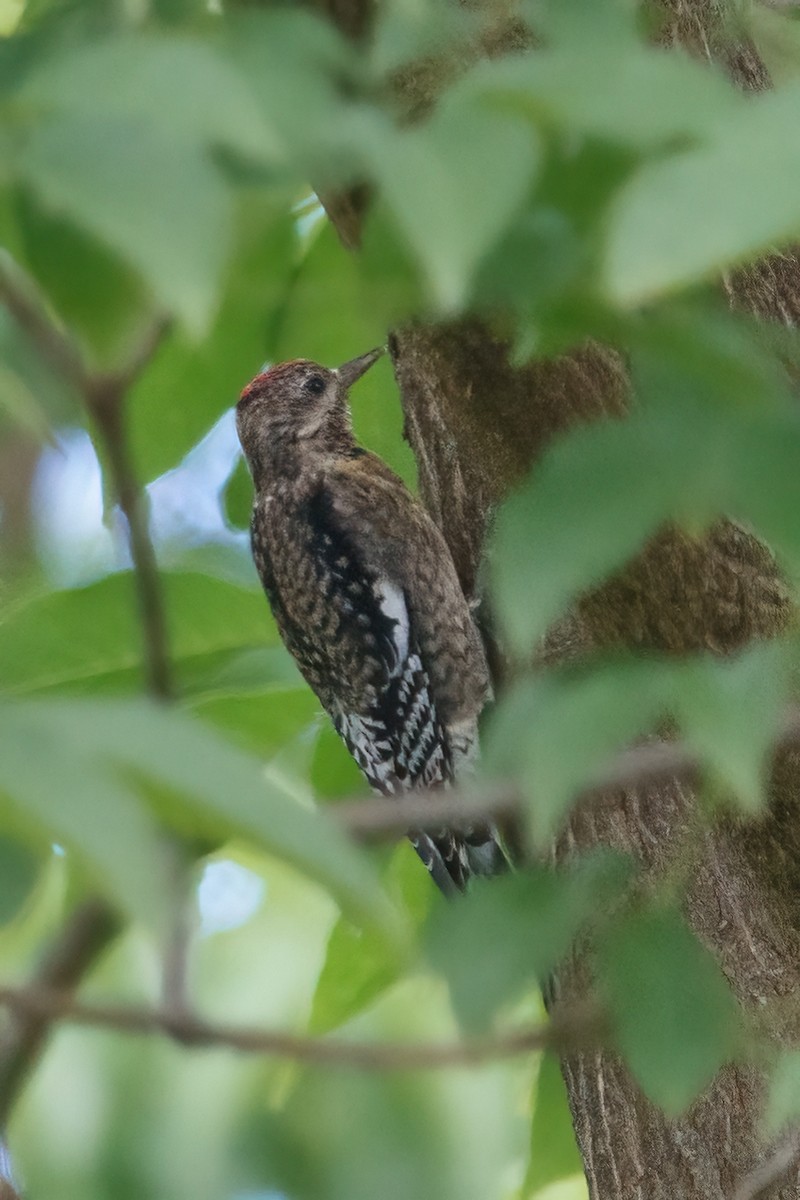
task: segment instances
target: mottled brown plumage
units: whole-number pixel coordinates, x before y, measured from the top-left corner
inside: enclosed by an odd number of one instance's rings
[[[237,410],[237,428],[256,488],[251,530],[254,559],[282,637],[372,786],[387,794],[451,782],[476,751],[477,719],[488,695],[488,676],[482,646],[444,539],[423,507],[382,460],[355,444],[347,402],[347,389],[382,353],[376,350],[334,371],[305,360],[284,363],[260,373],[243,392]],[[497,870],[503,860],[491,830],[482,828],[463,838],[444,831],[438,836],[410,835],[418,851],[443,891],[463,887],[470,872]]]

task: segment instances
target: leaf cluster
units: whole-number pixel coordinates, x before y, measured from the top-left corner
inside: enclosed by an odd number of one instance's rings
[[[790,586],[800,570],[800,427],[793,395],[797,342],[724,312],[712,283],[763,252],[782,252],[800,232],[800,94],[791,21],[774,13],[750,32],[780,56],[780,86],[747,100],[717,71],[650,46],[628,4],[521,4],[509,50],[484,61],[478,47],[503,44],[503,16],[493,8],[387,0],[357,48],[310,9],[161,1],[0,2],[0,265],[36,293],[53,328],[68,335],[94,377],[120,367],[154,321],[167,318],[169,331],[124,398],[125,446],[142,485],[184,464],[264,360],[303,356],[334,364],[385,340],[387,328],[411,319],[481,317],[520,363],[598,338],[620,347],[631,365],[630,413],[558,439],[499,513],[490,551],[491,600],[517,678],[488,719],[483,779],[515,784],[526,834],[539,849],[562,830],[575,799],[629,742],[677,730],[700,765],[705,783],[696,840],[721,806],[749,819],[764,807],[769,757],[793,689],[793,637],[730,660],[617,656],[535,673],[528,664],[550,626],[669,524],[697,538],[724,514],[768,541]],[[719,967],[681,915],[693,846],[666,880],[642,890],[634,863],[605,854],[518,873],[443,906],[407,845],[369,853],[353,846],[327,808],[362,785],[280,644],[241,543],[180,546],[160,578],[178,702],[169,709],[146,697],[134,572],[123,571],[71,590],[56,586],[36,545],[35,474],[42,447],[66,427],[86,428],[99,450],[109,525],[116,502],[101,437],[76,388],[5,308],[0,311],[0,817],[0,963],[19,974],[77,899],[97,889],[123,914],[128,930],[91,981],[100,992],[157,1002],[172,905],[174,844],[185,847],[203,898],[221,860],[263,888],[249,918],[224,935],[200,926],[192,993],[212,1013],[349,1037],[477,1035],[542,1016],[540,990],[579,947],[612,1040],[647,1096],[671,1115],[683,1112],[727,1061],[757,1052]],[[270,1186],[297,1200],[419,1195],[533,1198],[552,1183],[583,1194],[563,1092],[552,1057],[474,1072],[364,1080],[97,1035],[61,1033],[16,1113],[11,1137],[34,1194],[201,1197],[260,1195]],[[414,469],[384,361],[353,396],[361,438],[411,481]],[[315,196],[370,194],[359,255],[345,253]],[[764,1125],[773,1133],[800,1112],[794,1056],[778,1061]],[[232,531],[246,526],[250,484],[239,465],[219,499]]]

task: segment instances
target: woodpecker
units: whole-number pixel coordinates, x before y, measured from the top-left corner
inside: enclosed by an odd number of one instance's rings
[[[477,719],[489,693],[488,672],[480,638],[460,586],[447,544],[425,509],[381,459],[357,444],[352,430],[347,391],[384,352],[379,347],[332,370],[309,360],[293,360],[263,370],[243,389],[236,413],[238,435],[255,484],[250,540],[255,564],[284,642],[374,791],[389,795],[450,784],[470,766],[477,749]],[[410,840],[439,888],[448,895],[463,891],[471,875],[497,873],[506,863],[492,827],[483,824],[466,833],[409,831]]]

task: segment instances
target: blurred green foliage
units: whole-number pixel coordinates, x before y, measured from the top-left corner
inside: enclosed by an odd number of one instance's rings
[[[712,797],[752,815],[763,803],[765,759],[790,691],[793,645],[754,650],[732,664],[610,658],[532,676],[523,670],[533,646],[574,598],[618,568],[667,520],[696,533],[727,512],[768,538],[790,579],[800,571],[800,425],[784,365],[797,365],[797,347],[723,311],[710,280],[800,233],[798,25],[779,13],[759,14],[751,31],[781,68],[776,92],[745,100],[718,72],[646,45],[633,6],[612,0],[519,6],[544,36],[544,47],[478,62],[472,48],[496,18],[492,7],[381,0],[373,32],[359,51],[310,10],[195,0],[0,0],[0,254],[38,286],[54,322],[69,329],[93,370],[118,367],[159,315],[170,331],[126,398],[131,459],[143,484],[180,465],[265,361],[302,355],[335,364],[384,341],[394,323],[480,312],[520,361],[598,336],[626,349],[635,392],[631,419],[580,430],[557,442],[499,515],[492,553],[492,590],[501,633],[521,675],[490,716],[483,772],[519,782],[533,839],[544,844],[560,826],[574,797],[624,744],[670,720],[707,768]],[[629,900],[633,865],[607,856],[508,878],[445,907],[407,845],[373,853],[355,849],[316,806],[360,790],[358,775],[281,646],[254,577],[211,547],[200,569],[161,573],[179,702],[170,712],[145,699],[134,582],[126,571],[71,591],[55,588],[35,553],[5,535],[33,521],[25,488],[3,492],[0,514],[0,964],[5,978],[21,978],[76,896],[97,887],[125,914],[128,931],[92,974],[92,994],[156,1002],[169,882],[161,830],[176,829],[213,862],[233,858],[265,883],[264,899],[228,933],[200,926],[191,985],[203,1009],[222,1018],[351,1037],[448,1037],[540,1016],[537,989],[578,938],[591,947],[618,1048],[649,1098],[679,1114],[745,1042],[725,980],[666,895],[639,909]],[[62,1028],[14,1114],[10,1140],[31,1196],[228,1200],[285,1195],[291,1200],[369,1200],[378,1196],[531,1200],[557,1182],[562,1200],[585,1195],[555,1060],[497,1065],[470,1072],[372,1078]],[[29,461],[58,428],[90,424],[71,388],[6,312],[0,312],[0,451],[3,465]],[[414,471],[386,359],[353,393],[357,433],[411,482]],[[312,194],[367,183],[373,196],[360,256],[343,250]],[[400,119],[391,82],[436,57],[452,86],[412,125]],[[776,1062],[764,1127],[773,1132],[800,1111],[796,1055]],[[222,498],[231,527],[246,526],[251,488],[240,464]]]

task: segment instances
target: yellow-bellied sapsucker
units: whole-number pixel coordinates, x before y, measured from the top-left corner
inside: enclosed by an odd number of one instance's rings
[[[237,407],[237,430],[256,487],[251,529],[254,560],[283,639],[372,787],[385,795],[451,783],[476,752],[477,719],[489,693],[488,674],[483,650],[443,535],[401,480],[376,456],[356,445],[351,425],[346,391],[383,353],[378,348],[333,370],[303,359],[264,369],[244,390]],[[447,893],[462,889],[471,874],[497,872],[505,862],[492,829],[481,825],[467,834],[410,832],[409,837],[439,887]]]

